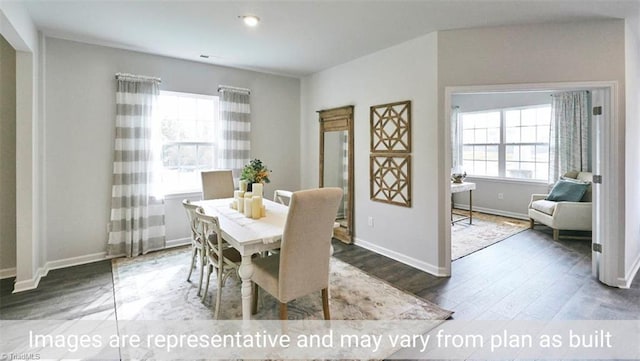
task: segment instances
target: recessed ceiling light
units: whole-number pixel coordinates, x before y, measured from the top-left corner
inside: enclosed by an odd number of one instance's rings
[[[260,20],[260,18],[254,15],[242,15],[244,16],[239,16],[247,26],[252,27],[253,27],[257,26]]]

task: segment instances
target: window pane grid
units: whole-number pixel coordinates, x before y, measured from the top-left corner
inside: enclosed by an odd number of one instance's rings
[[[463,153],[463,166],[470,175],[546,180],[548,175],[549,138],[550,120],[550,105],[497,110],[461,114]],[[504,131],[504,138],[501,142],[500,131]],[[504,161],[502,168],[499,163]]]
[[[215,168],[217,163],[216,124],[218,117],[218,97],[194,94],[161,91],[159,104],[160,114],[160,130],[162,142],[162,182],[165,187],[165,192],[178,192],[193,191],[201,189],[200,171]]]

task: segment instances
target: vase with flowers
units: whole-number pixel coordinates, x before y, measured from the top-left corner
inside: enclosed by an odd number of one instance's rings
[[[252,159],[248,164],[243,167],[240,178],[241,181],[247,181],[247,191],[251,191],[252,183],[270,183],[269,176],[271,171],[263,164],[261,160],[257,159]]]

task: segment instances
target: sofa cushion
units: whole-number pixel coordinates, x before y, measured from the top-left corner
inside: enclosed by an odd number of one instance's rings
[[[550,201],[542,199],[544,200],[539,200],[532,202],[531,207],[531,208],[541,212],[549,215],[553,215],[557,203],[553,201]]]
[[[579,202],[582,198],[590,185],[590,184],[575,180],[560,179],[556,183],[550,193],[545,200],[554,201],[564,201]]]

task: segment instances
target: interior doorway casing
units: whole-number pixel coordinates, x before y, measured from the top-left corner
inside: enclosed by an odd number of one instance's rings
[[[624,227],[620,227],[619,219],[624,219],[624,201],[622,195],[624,188],[624,172],[619,172],[624,166],[624,159],[616,147],[622,143],[623,137],[618,111],[618,81],[595,81],[593,82],[575,82],[464,86],[445,87],[444,110],[444,157],[444,168],[441,193],[449,200],[451,195],[449,184],[451,164],[451,131],[450,120],[453,95],[474,93],[544,91],[558,91],[602,89],[609,99],[605,102],[606,124],[601,121],[594,124],[594,174],[603,175],[603,184],[594,184],[593,191],[594,206],[593,211],[593,230],[592,243],[602,244],[602,254],[594,254],[592,268],[595,275],[605,284],[617,287],[625,287],[625,280],[620,278],[617,265],[624,261],[621,257],[624,246]],[[445,270],[446,275],[452,275],[451,256],[451,229],[448,225],[451,206],[450,202],[444,202],[444,215],[441,219],[444,236],[439,243],[444,252],[444,263],[440,268]]]

